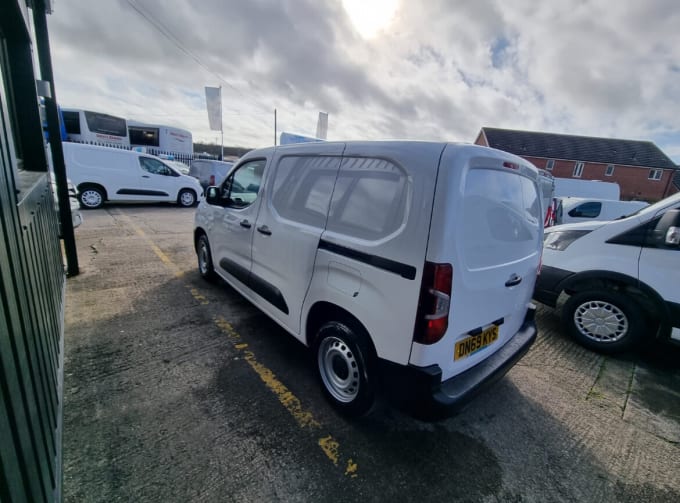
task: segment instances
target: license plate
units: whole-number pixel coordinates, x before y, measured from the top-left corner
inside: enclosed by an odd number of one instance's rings
[[[456,343],[454,356],[454,360],[458,360],[466,357],[486,347],[487,347],[498,339],[499,331],[499,326],[493,325],[479,334],[470,336]]]

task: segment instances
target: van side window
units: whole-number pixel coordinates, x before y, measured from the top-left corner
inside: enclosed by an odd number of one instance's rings
[[[245,208],[254,202],[257,198],[266,162],[264,159],[260,159],[244,163],[226,179],[222,186],[222,196],[225,200],[226,206],[237,208]]]
[[[139,157],[139,161],[140,165],[143,170],[153,174],[165,176],[177,176],[176,173],[163,163],[156,159],[145,157]]]
[[[579,205],[569,211],[568,215],[572,217],[596,218],[600,215],[602,204],[601,202],[587,202]]]
[[[400,168],[391,162],[380,159],[356,158],[344,158],[340,170],[333,194],[327,225],[328,230],[367,240],[376,240],[387,236],[397,230],[404,221],[408,197],[408,177]]]
[[[288,156],[282,158],[277,165],[274,182],[271,202],[274,209],[281,217],[311,226],[324,228],[329,205],[340,162],[340,157],[313,156],[315,157]]]

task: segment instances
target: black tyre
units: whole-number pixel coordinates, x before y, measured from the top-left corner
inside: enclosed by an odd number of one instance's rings
[[[78,199],[82,208],[87,209],[96,209],[103,206],[105,199],[104,191],[100,188],[95,186],[85,186],[78,192]]]
[[[177,202],[179,206],[186,207],[192,207],[196,204],[197,200],[196,194],[193,190],[189,189],[183,189],[179,192]]]
[[[217,277],[213,265],[210,249],[209,241],[206,235],[201,235],[198,240],[196,248],[198,263],[198,267],[201,277],[208,281],[212,282],[216,281]]]
[[[576,293],[569,298],[563,307],[562,318],[571,336],[584,346],[605,353],[613,353],[623,351],[633,347],[644,337],[646,318],[644,311],[636,304],[635,300],[616,291],[592,290]]]
[[[325,395],[334,407],[342,413],[349,416],[360,416],[369,412],[375,403],[377,386],[374,371],[374,358],[366,336],[363,331],[352,327],[351,323],[332,321],[325,324],[318,330],[315,342],[315,351],[318,375]]]

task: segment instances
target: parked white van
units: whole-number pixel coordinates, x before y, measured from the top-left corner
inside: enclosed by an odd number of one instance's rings
[[[200,274],[207,279],[221,277],[291,334],[315,351],[319,377],[328,400],[345,414],[356,415],[368,412],[382,383],[409,404],[440,413],[456,409],[484,387],[504,375],[529,348],[537,336],[531,297],[540,261],[542,242],[542,212],[537,169],[522,158],[480,146],[421,142],[350,142],[296,144],[252,151],[243,157],[219,186],[209,187],[196,212],[194,240]]]
[[[645,207],[649,206],[649,203],[642,201],[631,201],[607,200],[592,198],[584,198],[566,197],[557,199],[556,219],[556,224],[561,224],[583,222],[598,220],[602,221],[615,220],[632,214]]]
[[[184,207],[194,206],[202,192],[202,188],[195,178],[182,174],[157,157],[142,153],[120,149],[65,142],[63,146],[67,175],[77,187],[79,200],[82,207],[88,209],[100,208],[106,201],[115,202],[174,202]]]
[[[583,345],[604,352],[615,352],[631,348],[637,343],[651,340],[655,337],[680,342],[680,192],[621,220],[562,225],[546,229],[542,270],[535,290],[535,299],[555,308],[559,296],[564,293],[570,296],[562,307],[563,320],[571,335]]]

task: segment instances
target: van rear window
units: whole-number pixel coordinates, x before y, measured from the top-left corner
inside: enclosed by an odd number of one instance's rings
[[[467,266],[472,269],[484,268],[522,259],[536,253],[542,223],[540,198],[536,184],[528,178],[514,173],[492,169],[477,168],[469,171],[466,178],[463,217],[463,234],[462,245]]]

